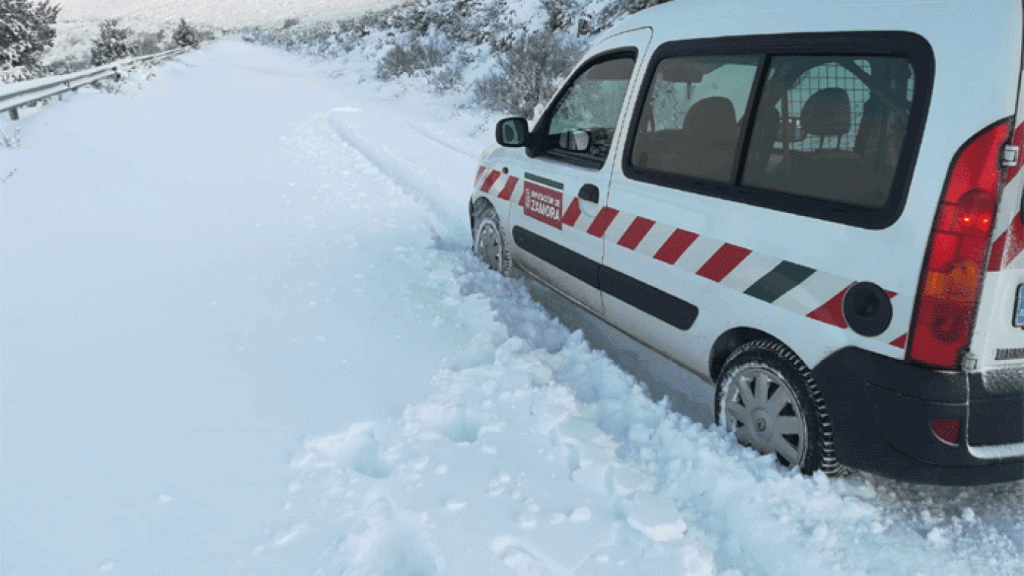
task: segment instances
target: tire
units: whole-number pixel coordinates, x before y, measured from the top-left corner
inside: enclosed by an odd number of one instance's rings
[[[476,212],[473,230],[473,250],[489,267],[503,275],[508,275],[510,267],[510,260],[500,219],[492,206],[488,205]]]
[[[808,368],[797,355],[781,343],[771,340],[758,340],[741,345],[727,359],[718,378],[715,397],[716,422],[735,434],[738,442],[765,454],[774,453],[781,464],[788,467],[797,466],[805,475],[821,470],[830,475],[841,474],[844,469],[836,461],[830,421],[821,393]]]

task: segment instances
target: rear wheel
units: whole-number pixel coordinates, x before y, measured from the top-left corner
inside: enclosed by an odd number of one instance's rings
[[[508,274],[510,263],[509,256],[499,217],[493,207],[489,205],[476,212],[473,233],[473,242],[474,252],[492,269],[504,275]]]
[[[821,393],[808,368],[798,356],[782,344],[772,340],[760,340],[745,344],[734,351],[726,361],[719,377],[716,392],[716,422],[735,434],[738,442],[765,454],[775,454],[780,463],[788,467],[796,466],[806,475],[820,469],[832,475],[841,471],[835,460],[831,427]]]

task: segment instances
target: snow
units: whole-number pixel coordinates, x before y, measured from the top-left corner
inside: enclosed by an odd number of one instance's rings
[[[283,0],[255,3],[250,0],[218,0],[214,2],[196,2],[188,0],[132,0],[128,2],[121,0],[61,0],[60,21],[97,21],[110,18],[122,19],[126,23],[165,23],[184,18],[191,22],[227,28],[234,28],[248,25],[273,23],[279,25],[287,18],[298,18],[303,21],[322,21],[354,16],[366,11],[403,3],[405,0]]]
[[[491,141],[494,118],[454,96],[437,96],[418,78],[383,84],[370,79],[375,64],[356,54],[346,61],[313,62],[227,38],[131,79],[118,93],[84,90],[0,124],[0,132],[18,146],[0,149],[0,396],[1,573],[8,575],[121,574],[570,575],[1012,575],[1024,571],[1024,496],[1021,483],[970,488],[918,487],[857,472],[845,478],[805,477],[739,446],[689,402],[708,392],[646,394],[684,377],[546,290],[490,272],[471,255],[466,206],[480,151]]]

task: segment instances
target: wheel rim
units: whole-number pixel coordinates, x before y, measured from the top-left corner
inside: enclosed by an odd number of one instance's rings
[[[479,227],[475,243],[475,248],[477,253],[492,269],[501,271],[502,267],[503,253],[502,241],[499,230],[493,222],[488,221],[482,223]]]
[[[738,441],[765,454],[774,453],[784,466],[796,466],[801,464],[806,453],[808,436],[805,420],[797,398],[788,384],[781,375],[762,366],[753,366],[737,370],[727,383],[723,406],[727,429],[735,434]]]

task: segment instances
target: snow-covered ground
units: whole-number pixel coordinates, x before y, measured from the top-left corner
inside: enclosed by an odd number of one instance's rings
[[[253,0],[218,0],[210,2],[199,2],[192,0],[62,0],[50,4],[59,4],[61,8],[60,21],[97,21],[109,18],[118,18],[130,23],[176,22],[181,17],[192,22],[230,28],[254,24],[268,25],[275,24],[279,25],[288,18],[298,18],[303,21],[325,21],[357,15],[368,10],[383,8],[404,2],[406,0],[276,0],[272,2]]]
[[[371,80],[373,62],[313,63],[234,40],[223,40],[132,79],[116,95],[87,90],[0,124],[0,214],[0,573],[11,576],[84,574],[609,575],[1019,575],[1024,569],[1024,484],[950,488],[909,485],[859,473],[840,479],[801,476],[736,445],[699,410],[680,414],[648,399],[640,379],[697,381],[646,361],[650,352],[598,350],[617,336],[541,289],[491,273],[470,255],[466,205],[478,153],[491,139],[491,117],[431,92],[417,79],[383,85]]]
[[[77,62],[85,67],[89,61],[92,44],[99,36],[100,22],[109,19],[117,19],[119,27],[126,28],[134,34],[164,34],[158,39],[163,48],[171,48],[171,34],[182,18],[203,33],[219,30],[235,30],[245,27],[281,28],[285,22],[296,21],[302,26],[319,23],[330,23],[405,3],[407,0],[217,0],[213,2],[198,2],[194,0],[62,0],[50,3],[61,7],[55,26],[56,34],[54,45],[41,55],[41,63]]]

